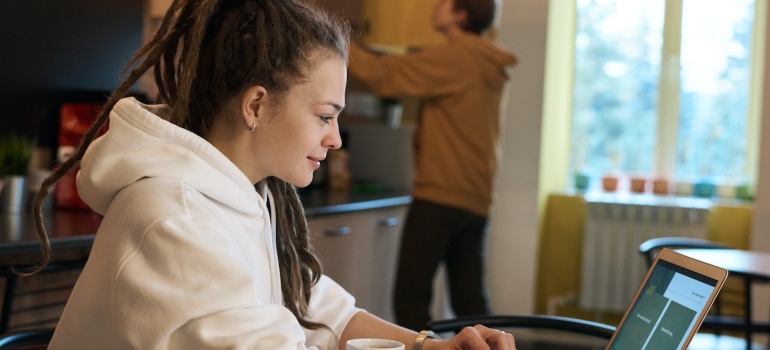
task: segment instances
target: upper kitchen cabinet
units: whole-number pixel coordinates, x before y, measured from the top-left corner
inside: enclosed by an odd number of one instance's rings
[[[432,28],[431,17],[436,0],[315,0],[315,3],[349,20],[361,34],[360,40],[367,45],[383,48],[411,48],[433,46],[441,43],[446,40]]]
[[[432,10],[437,0],[306,0],[320,6],[350,21],[361,34],[360,39],[364,44],[385,49],[389,48],[415,48],[438,45],[446,40],[432,28]],[[173,0],[146,0],[146,12],[149,18],[161,19]]]
[[[436,0],[364,0],[364,16],[362,41],[366,44],[414,48],[419,47],[434,46],[445,41],[444,37],[434,30],[432,26],[432,11]]]

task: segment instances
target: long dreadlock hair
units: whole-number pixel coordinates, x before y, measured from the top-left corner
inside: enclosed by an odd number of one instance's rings
[[[127,69],[136,65],[110,97],[94,123],[86,133],[76,152],[55,170],[43,183],[34,204],[35,225],[41,242],[41,263],[25,276],[40,272],[50,261],[50,243],[43,223],[42,204],[48,189],[79,162],[99,131],[107,122],[109,113],[117,102],[127,94],[130,88],[146,72],[152,67],[159,92],[155,102],[168,104],[171,109],[169,121],[200,136],[212,125],[214,119],[228,102],[250,86],[261,85],[279,96],[305,77],[310,65],[310,53],[320,50],[347,60],[350,25],[298,0],[174,0],[152,39],[136,52]],[[304,211],[294,187],[278,178],[270,177],[266,181],[273,192],[277,214],[277,246],[284,304],[306,329],[329,329],[327,325],[309,321],[308,306],[312,287],[321,277],[321,265],[310,249]]]

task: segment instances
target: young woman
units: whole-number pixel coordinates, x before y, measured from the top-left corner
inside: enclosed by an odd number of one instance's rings
[[[174,0],[155,37],[135,56],[144,58],[113,94],[77,152],[43,183],[42,194],[79,160],[82,167],[78,178],[79,195],[97,212],[104,216],[89,258],[59,322],[50,349],[144,349],[344,349],[347,339],[366,337],[395,339],[411,345],[419,334],[388,323],[354,306],[354,298],[322,273],[320,265],[310,249],[304,213],[293,186],[306,186],[328,150],[341,147],[337,118],[344,105],[349,28],[298,0]],[[425,339],[422,349],[515,349],[511,335],[478,326],[466,329],[449,341]],[[158,104],[146,105],[124,95],[148,69],[153,68],[159,91]],[[40,222],[42,197],[38,197],[35,210],[47,264],[48,241]],[[95,141],[94,134],[109,120],[109,132]]]

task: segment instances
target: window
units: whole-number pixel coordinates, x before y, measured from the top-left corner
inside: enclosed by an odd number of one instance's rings
[[[594,178],[613,172],[648,176],[658,175],[679,180],[741,183],[753,177],[747,136],[752,92],[753,36],[755,12],[755,0],[578,0],[576,4],[570,162],[573,171],[585,173]]]

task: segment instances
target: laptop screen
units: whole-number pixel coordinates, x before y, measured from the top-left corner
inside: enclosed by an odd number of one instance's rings
[[[697,273],[663,260],[659,260],[652,270],[648,279],[619,328],[609,349],[653,349],[657,350],[672,349],[683,349],[689,335],[695,327],[699,326],[699,320],[702,313],[707,312],[712,293],[719,283],[717,280]]]

